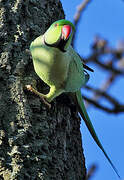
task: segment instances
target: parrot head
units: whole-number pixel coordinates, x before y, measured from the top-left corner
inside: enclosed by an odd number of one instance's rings
[[[64,19],[60,20],[59,20],[53,23],[45,33],[44,36],[44,43],[48,46],[55,47],[59,49],[64,52],[66,52],[66,51],[68,47],[71,43],[71,42],[75,29],[74,25],[69,21],[68,21]]]

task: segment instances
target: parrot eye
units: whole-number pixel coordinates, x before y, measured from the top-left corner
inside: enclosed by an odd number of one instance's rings
[[[59,25],[57,24],[53,25],[56,27]]]

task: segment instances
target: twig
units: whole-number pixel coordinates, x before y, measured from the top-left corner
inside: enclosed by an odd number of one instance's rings
[[[90,2],[92,1],[90,0],[84,0],[81,4],[77,6],[77,11],[74,16],[74,22],[75,26],[76,26],[80,19],[80,17],[82,13],[85,9],[86,7],[89,3]]]
[[[119,106],[121,104],[117,101],[119,100],[117,100],[113,97],[107,94],[108,93],[100,89],[96,89],[94,88],[89,86],[85,86],[86,89],[91,90],[99,95],[100,95],[105,98],[109,101],[115,106]]]
[[[113,72],[108,78],[101,86],[99,89],[95,89],[88,86],[85,86],[86,89],[91,90],[95,93],[94,94],[92,98],[94,101],[97,101],[103,97],[103,96],[113,104],[116,105],[120,103],[116,102],[118,101],[108,95],[106,94],[108,93],[104,93],[110,88],[111,85],[115,80],[117,76],[117,74],[116,76]],[[90,104],[87,102],[86,107],[89,107]]]
[[[102,105],[95,100],[93,99],[89,99],[88,97],[84,97],[84,99],[96,106],[98,108],[110,113],[117,113],[124,112],[124,105],[119,102],[113,97],[107,94],[107,92],[102,91],[98,89],[93,88],[89,86],[84,87],[89,90],[91,90],[99,95],[101,95],[101,97],[103,97],[107,99],[113,106],[113,108],[109,108]]]
[[[90,168],[87,174],[86,180],[89,180],[93,175],[97,168],[97,167],[94,163]]]
[[[92,0],[83,0],[81,4],[77,6],[77,11],[74,16],[74,24],[77,30],[77,25],[80,19],[82,14],[86,8],[87,6],[91,1]],[[77,31],[75,31],[72,41],[72,45],[74,48],[74,43],[76,32]]]
[[[116,99],[106,93],[106,92],[108,89],[113,83],[117,76],[118,77],[120,75],[124,75],[124,70],[122,69],[120,69],[115,66],[115,62],[123,57],[124,54],[123,49],[117,49],[119,48],[114,49],[108,46],[108,41],[107,41],[104,39],[97,36],[97,38],[95,38],[95,40],[93,44],[92,49],[93,50],[91,54],[88,58],[85,59],[85,63],[90,62],[92,62],[98,65],[105,70],[106,70],[111,73],[107,80],[105,82],[98,90],[91,88],[92,89],[88,88],[91,90],[94,92],[94,96],[93,99],[89,99],[88,97],[84,97],[87,101],[94,105],[98,108],[103,110],[109,113],[115,113],[124,112],[124,105],[120,104]],[[76,31],[77,29],[77,26],[81,18],[82,13],[83,13],[87,6],[91,1],[92,0],[85,0],[77,7],[77,11],[74,17],[74,23],[76,27]],[[104,106],[97,102],[99,98],[101,98],[103,97],[112,104],[113,108],[111,108]],[[110,54],[112,55],[112,59],[108,60],[108,62],[106,63],[102,62],[101,56],[102,57],[103,57],[107,55]],[[72,45],[74,48],[74,42],[76,34],[76,32],[75,33],[72,41]],[[85,87],[87,88],[89,87]]]
[[[116,114],[122,112],[124,112],[124,105],[120,105],[119,103],[119,105],[114,107],[115,108],[109,108],[102,105],[97,102],[96,102],[93,100],[85,96],[83,96],[84,99],[90,103],[91,103],[96,107],[109,113],[112,113]]]
[[[101,62],[99,59],[100,56],[105,54],[105,52],[93,52],[93,54],[91,54],[88,58],[84,60],[85,63],[92,62],[97,64],[104,69],[105,69],[112,72],[116,74],[120,74],[124,75],[124,71],[119,69],[114,68],[111,64],[111,67],[107,62],[106,64]]]
[[[107,41],[102,38],[100,38],[97,36],[94,40],[92,47],[93,50],[91,55],[85,60],[85,64],[87,62],[92,62],[99,65],[101,67],[111,73],[107,79],[104,83],[102,83],[101,87],[97,90],[93,88],[85,87],[88,89],[89,89],[94,92],[94,94],[92,98],[97,106],[107,111],[111,112],[116,111],[123,112],[123,106],[113,98],[111,96],[107,95],[106,91],[108,90],[118,76],[121,75],[121,76],[124,75],[124,71],[123,69],[119,69],[119,65],[118,68],[115,68],[115,63],[116,61],[119,62],[119,60],[123,58],[124,52],[124,48],[120,47],[116,49],[114,49],[108,46],[108,41]],[[101,107],[101,104],[96,104],[96,100],[98,102],[99,99],[101,98],[104,97],[112,104],[114,108],[113,109],[109,109],[105,107]],[[107,63],[102,62],[102,61],[101,57],[103,57],[109,54],[110,55],[111,53],[111,59],[106,62]],[[89,104],[90,103],[86,104],[88,106]]]
[[[117,69],[111,66],[105,64],[96,59],[96,60],[93,62],[97,64],[101,67],[112,72],[116,74],[120,74],[124,75],[124,71]]]

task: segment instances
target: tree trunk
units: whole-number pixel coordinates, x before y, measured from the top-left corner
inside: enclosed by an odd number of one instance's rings
[[[48,87],[38,78],[34,71],[32,61],[29,50],[29,46],[32,40],[33,40],[40,35],[45,32],[49,25],[56,20],[64,18],[64,14],[60,0],[1,0],[0,5],[0,85],[0,178],[6,180],[40,180],[38,179],[47,180],[84,180],[86,175],[85,163],[83,155],[80,130],[80,120],[78,117],[76,108],[67,95],[62,95],[52,102],[52,108],[49,110],[42,102],[39,98],[25,89],[25,84],[31,84],[38,89],[38,91],[45,93],[48,91]]]

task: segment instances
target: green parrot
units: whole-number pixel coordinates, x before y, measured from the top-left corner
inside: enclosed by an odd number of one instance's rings
[[[118,176],[120,179],[120,177],[115,167],[107,154],[98,138],[93,126],[88,115],[85,107],[83,101],[81,93],[81,87],[85,85],[89,79],[89,75],[88,74],[84,69],[84,68],[92,71],[94,71],[82,63],[82,61],[80,57],[74,50],[71,45],[72,38],[74,33],[75,29],[74,25],[69,21],[64,19],[56,21],[52,24],[44,34],[38,37],[32,42],[30,46],[30,50],[32,55],[34,68],[37,74],[50,88],[50,89],[49,93],[45,95],[39,92],[29,85],[27,85],[27,89],[33,92],[39,96],[40,96],[43,101],[49,106],[50,106],[50,102],[55,98],[61,94],[65,92],[71,92],[73,95],[78,108],[78,110],[84,121],[87,127],[96,143],[102,151],[114,170]]]

